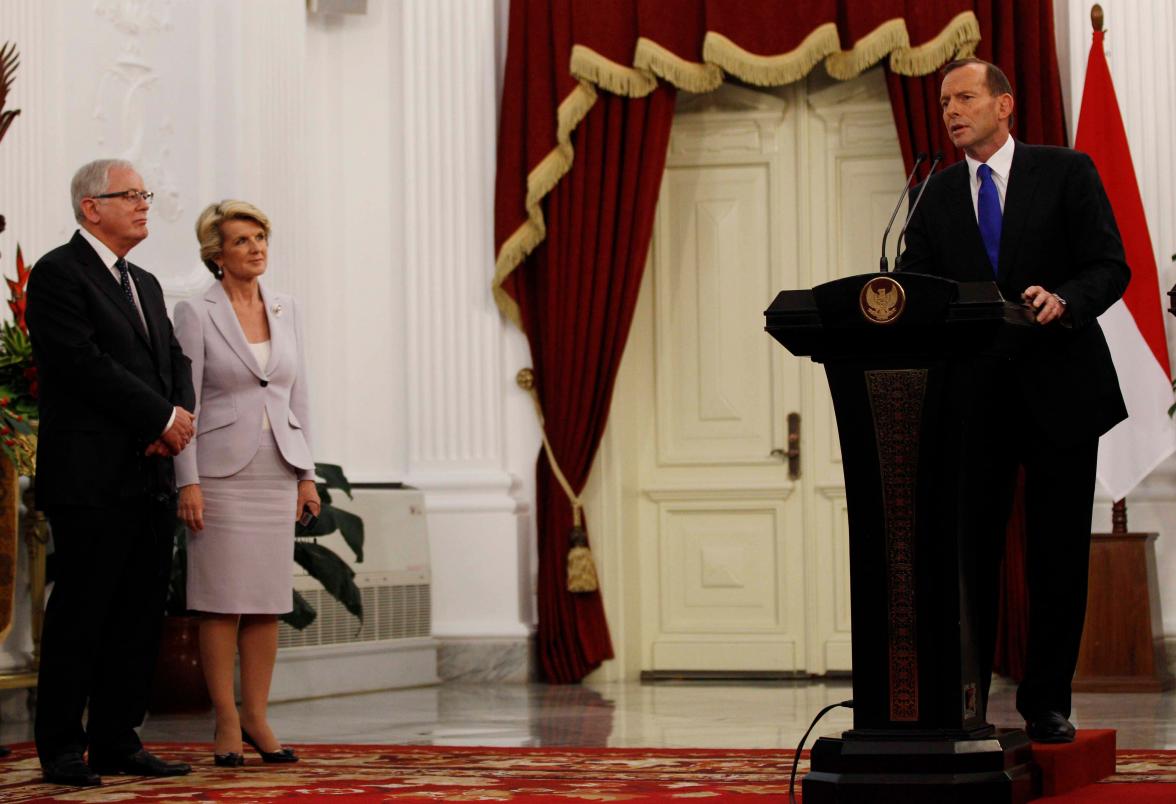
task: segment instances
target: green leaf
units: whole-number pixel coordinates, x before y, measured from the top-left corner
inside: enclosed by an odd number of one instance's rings
[[[329,549],[317,544],[302,542],[295,542],[295,561],[307,571],[309,575],[319,581],[327,592],[338,601],[352,614],[362,621],[363,614],[361,594],[354,581],[354,571],[338,556]]]
[[[324,506],[328,505],[333,501],[325,483],[316,483],[316,488],[322,505]]]
[[[363,551],[365,539],[364,523],[360,517],[342,509],[331,507],[334,519],[339,531],[354,554],[357,563],[363,563]]]
[[[281,615],[281,620],[297,630],[302,630],[314,622],[317,617],[317,612],[301,594],[296,589],[293,593],[293,608],[291,612]]]
[[[316,463],[315,468],[316,474],[325,480],[328,487],[342,490],[349,498],[352,498],[351,489],[351,485],[340,466],[334,464]]]

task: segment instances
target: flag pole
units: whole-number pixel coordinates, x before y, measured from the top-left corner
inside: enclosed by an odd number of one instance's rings
[[[1112,535],[1123,536],[1127,534],[1127,510],[1125,498],[1113,502],[1111,514],[1112,528]],[[1104,13],[1101,5],[1096,3],[1091,8],[1090,16],[1093,30],[1100,32],[1104,30]]]
[[[1072,685],[1074,691],[1115,692],[1159,692],[1172,689],[1176,682],[1168,668],[1167,655],[1157,617],[1152,615],[1161,610],[1156,578],[1155,543],[1158,533],[1128,533],[1125,496],[1113,502],[1111,513],[1112,532],[1092,534],[1087,618],[1078,663]],[[1105,20],[1102,7],[1096,3],[1090,10],[1094,42],[1102,44]],[[1123,594],[1121,582],[1125,578],[1135,579],[1132,596]],[[1103,60],[1103,53],[1096,52],[1092,44],[1091,61]],[[1158,363],[1168,374],[1167,360],[1157,356]],[[1170,295],[1173,300],[1172,312],[1176,316],[1176,287]],[[1091,89],[1088,77],[1084,92]]]

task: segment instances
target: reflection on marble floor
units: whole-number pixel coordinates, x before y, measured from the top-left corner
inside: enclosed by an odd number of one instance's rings
[[[793,748],[821,707],[852,697],[848,680],[743,683],[628,683],[552,686],[537,684],[454,684],[277,704],[271,708],[271,722],[282,739],[294,743],[356,743],[529,746]],[[1078,728],[1117,728],[1119,748],[1176,749],[1176,693],[1162,694],[1075,694],[1073,718]],[[195,716],[151,716],[143,729],[144,741],[209,741],[213,722],[210,714]],[[998,680],[994,686],[989,720],[999,725],[1020,726],[1014,707],[1014,687]],[[816,727],[814,735],[837,733],[851,726],[852,712],[835,708]],[[0,722],[0,744],[31,740],[30,722]]]

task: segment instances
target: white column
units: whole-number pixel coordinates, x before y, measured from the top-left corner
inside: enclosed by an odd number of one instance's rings
[[[434,566],[435,631],[442,637],[518,638],[528,633],[529,561],[525,523],[520,518],[504,449],[505,401],[511,392],[504,368],[503,323],[488,292],[493,262],[493,199],[497,106],[496,7],[492,0],[405,0],[403,7],[404,142],[407,443],[408,481],[426,491]]]
[[[64,241],[66,228],[72,220],[68,205],[68,184],[71,167],[62,164],[65,110],[59,102],[57,90],[62,74],[60,29],[57,24],[59,5],[35,0],[16,0],[0,4],[0,44],[10,42],[16,45],[19,55],[19,64],[5,107],[7,111],[19,109],[21,113],[13,120],[0,147],[0,214],[6,217],[6,230],[0,237],[0,273],[15,278],[16,246],[20,244],[26,261],[30,263],[46,251]],[[5,304],[1,315],[6,319],[9,315]]]

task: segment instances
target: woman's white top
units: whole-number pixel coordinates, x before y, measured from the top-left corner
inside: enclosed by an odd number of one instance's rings
[[[271,341],[267,340],[262,342],[249,342],[249,346],[262,372],[268,364],[271,352]],[[263,405],[262,411],[263,417],[262,427],[264,431],[272,428],[266,411]]]

